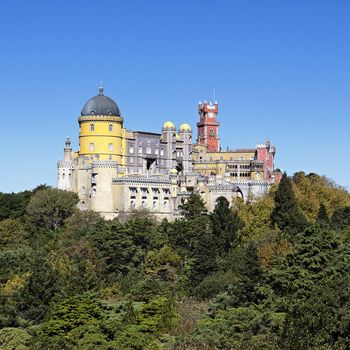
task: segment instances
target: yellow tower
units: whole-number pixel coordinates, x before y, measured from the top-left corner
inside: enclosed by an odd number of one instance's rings
[[[79,155],[84,156],[92,161],[101,160],[112,160],[117,161],[119,165],[124,165],[125,145],[125,129],[123,129],[123,119],[117,105],[113,99],[104,95],[103,87],[99,87],[99,94],[86,102],[82,110],[79,119],[79,124],[80,128],[79,135]]]

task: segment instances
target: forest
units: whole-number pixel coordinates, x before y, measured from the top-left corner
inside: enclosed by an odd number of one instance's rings
[[[328,178],[312,173],[297,172],[292,177],[284,174],[280,183],[272,187],[268,194],[245,204],[239,198],[230,204],[224,197],[218,198],[214,211],[209,214],[200,195],[193,193],[181,207],[181,217],[173,221],[158,221],[150,212],[136,210],[124,219],[107,221],[94,212],[75,209],[79,199],[76,194],[41,185],[33,190],[16,193],[0,193],[0,350],[35,350],[204,350],[209,349],[240,350],[311,349],[315,350],[350,349],[350,194]]]

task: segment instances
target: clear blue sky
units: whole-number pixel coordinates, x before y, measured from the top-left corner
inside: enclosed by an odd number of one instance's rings
[[[65,137],[70,134],[75,149],[78,145],[78,116],[85,101],[97,93],[99,81],[103,80],[106,94],[116,100],[125,118],[125,127],[132,129],[159,132],[163,122],[169,118],[178,126],[185,121],[196,126],[198,100],[211,97],[214,86],[219,103],[222,146],[234,148],[253,147],[269,138],[277,148],[277,166],[291,174],[296,171],[315,172],[332,178],[340,185],[350,188],[349,123],[350,100],[350,1],[294,0],[208,1],[200,0],[168,1],[160,0],[44,1],[10,0],[1,2],[0,41],[0,102],[0,132],[1,158],[0,191],[16,191],[32,188],[41,183],[56,185],[56,161],[62,157]]]

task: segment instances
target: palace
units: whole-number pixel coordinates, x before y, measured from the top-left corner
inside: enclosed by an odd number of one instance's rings
[[[198,106],[199,120],[197,124],[198,134],[197,139],[194,143],[191,125],[184,123],[177,130],[173,122],[168,121],[164,123],[160,133],[127,130],[124,126],[124,120],[118,106],[113,99],[104,95],[103,87],[99,87],[99,94],[86,102],[79,118],[79,151],[73,152],[70,139],[66,138],[63,160],[58,161],[57,177],[58,181],[58,188],[75,192],[80,196],[79,208],[97,211],[109,219],[126,214],[137,208],[148,209],[160,218],[173,219],[179,215],[179,206],[193,192],[200,193],[210,211],[214,208],[216,199],[222,195],[231,202],[233,198],[239,196],[245,201],[249,201],[267,192],[272,183],[280,180],[281,173],[275,170],[274,161],[276,149],[267,141],[251,149],[222,150],[220,146],[218,114],[218,102],[199,102]]]

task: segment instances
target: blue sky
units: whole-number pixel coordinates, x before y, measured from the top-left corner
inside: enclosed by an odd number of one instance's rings
[[[56,185],[56,161],[62,157],[65,137],[70,134],[75,149],[78,145],[78,116],[85,101],[97,93],[99,81],[103,80],[106,94],[116,100],[125,118],[125,127],[132,129],[159,132],[163,122],[169,118],[178,126],[185,121],[196,126],[198,101],[210,98],[215,87],[219,106],[221,145],[233,148],[251,147],[268,139],[277,147],[277,166],[291,174],[296,171],[315,172],[332,178],[340,185],[350,187],[350,160],[348,148],[350,128],[350,1],[263,0],[167,1],[162,0],[36,1],[1,1],[0,42],[0,97],[0,136],[2,170],[0,174],[0,191],[16,191],[32,188],[41,183]]]

